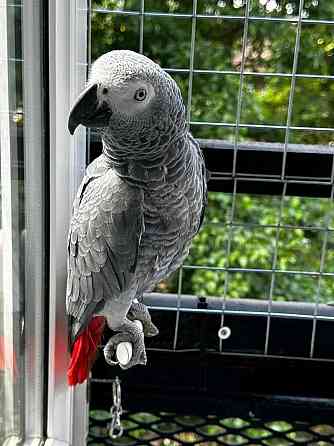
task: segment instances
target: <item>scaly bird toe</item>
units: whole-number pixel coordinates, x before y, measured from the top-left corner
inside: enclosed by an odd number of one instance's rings
[[[143,325],[143,329],[145,337],[151,337],[155,336],[159,334],[159,329],[152,323],[151,317],[147,308],[143,303],[137,302],[133,302],[127,314],[127,318],[133,321],[138,319]]]
[[[144,334],[136,324],[131,321],[128,321],[118,328],[119,333],[110,338],[108,342],[104,348],[104,353],[105,359],[108,364],[113,365],[119,364],[122,369],[127,369],[139,364],[146,365],[147,359],[144,342]],[[123,342],[127,342],[131,343],[132,347],[132,354],[130,360],[125,364],[120,363],[116,358],[116,354],[117,346]]]

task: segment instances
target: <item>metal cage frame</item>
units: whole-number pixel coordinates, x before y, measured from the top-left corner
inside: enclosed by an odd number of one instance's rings
[[[86,12],[138,18],[138,51],[145,54],[145,20],[159,18],[187,19],[190,23],[189,48],[189,59],[186,67],[178,68],[167,66],[163,67],[169,74],[187,74],[188,83],[186,102],[188,122],[192,129],[202,125],[232,129],[233,141],[199,140],[208,167],[212,174],[208,189],[213,192],[224,192],[232,194],[230,215],[225,226],[229,234],[226,251],[227,258],[231,248],[231,232],[237,225],[234,218],[236,196],[240,193],[275,195],[280,197],[280,209],[274,238],[276,248],[270,269],[236,268],[227,264],[224,268],[206,267],[226,275],[223,296],[219,299],[182,295],[182,269],[181,269],[177,294],[167,296],[155,294],[147,295],[144,299],[161,329],[160,339],[147,341],[149,366],[124,372],[109,368],[100,357],[93,370],[90,393],[90,409],[109,409],[112,402],[111,380],[118,374],[124,382],[124,406],[130,413],[142,411],[155,413],[161,411],[203,415],[214,414],[224,417],[240,416],[246,419],[269,419],[275,417],[280,419],[332,423],[334,412],[334,394],[332,390],[332,375],[334,352],[331,341],[331,333],[334,315],[332,306],[320,304],[320,286],[324,277],[333,277],[334,273],[325,271],[324,267],[329,235],[333,230],[329,220],[323,225],[312,225],[308,228],[321,231],[323,235],[318,271],[280,271],[277,265],[277,248],[280,229],[292,229],[297,227],[282,223],[282,208],[285,197],[294,196],[325,198],[333,202],[334,188],[334,155],[333,144],[315,146],[290,143],[292,131],[332,133],[334,126],[320,127],[294,126],[292,121],[297,79],[313,79],[334,80],[334,75],[311,74],[297,72],[303,25],[334,25],[334,19],[309,19],[304,16],[304,0],[299,0],[297,13],[290,17],[254,16],[251,10],[252,0],[242,1],[243,9],[239,15],[205,14],[198,12],[199,1],[193,0],[190,12],[172,12],[154,11],[147,8],[144,0],[139,0],[137,10],[109,9],[89,5]],[[295,24],[295,39],[290,72],[254,72],[246,70],[246,53],[250,24],[263,22]],[[240,70],[229,70],[202,69],[195,66],[197,21],[203,19],[211,20],[238,21],[243,23]],[[249,76],[286,78],[290,84],[285,123],[280,125],[242,122],[242,111],[245,79]],[[192,101],[195,75],[239,76],[235,118],[234,122],[196,120],[192,119]],[[296,273],[315,278],[317,287],[313,303],[301,304],[275,302],[273,298],[276,276],[281,273],[293,277]],[[228,274],[238,272],[259,272],[270,276],[270,285],[267,302],[242,299],[228,300]],[[282,143],[244,143],[240,137],[241,128],[276,130],[285,132]],[[227,325],[232,327],[232,337],[226,341],[219,340],[217,335],[218,327]],[[92,132],[90,148],[91,161],[101,150],[100,143]],[[207,268],[202,265],[184,265],[183,269]],[[252,227],[261,230],[264,226],[260,224]],[[233,333],[240,335],[233,339]]]

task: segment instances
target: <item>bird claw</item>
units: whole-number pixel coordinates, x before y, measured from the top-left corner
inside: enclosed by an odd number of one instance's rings
[[[155,336],[159,334],[159,329],[152,323],[151,317],[147,308],[143,303],[137,302],[133,302],[127,314],[127,318],[133,321],[138,319],[143,325],[143,329],[145,337],[151,337]]]
[[[144,342],[144,337],[143,333],[138,326],[134,323],[129,321],[122,326],[118,329],[120,332],[110,338],[108,342],[104,348],[104,354],[106,362],[110,365],[119,365],[122,369],[126,369],[130,368],[135,365],[139,364],[146,365],[147,359]],[[115,362],[117,346],[123,342],[127,342],[131,343],[132,347],[132,355],[130,359],[126,364],[121,364],[117,359]]]

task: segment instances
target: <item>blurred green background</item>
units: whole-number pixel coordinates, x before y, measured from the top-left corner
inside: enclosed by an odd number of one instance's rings
[[[287,197],[283,199],[276,197],[237,194],[234,215],[231,215],[232,196],[224,193],[210,193],[205,223],[195,240],[186,264],[253,269],[271,269],[277,252],[277,268],[281,270],[306,271],[319,271],[322,246],[326,227],[333,228],[333,202],[329,199]],[[191,129],[195,137],[234,141],[235,131],[234,127],[206,125],[205,122],[234,124],[236,120],[238,93],[239,89],[245,7],[243,0],[198,0],[197,13],[207,17],[196,18],[194,69],[229,71],[225,74],[194,73],[191,108]],[[297,25],[293,20],[279,21],[250,20],[246,48],[245,71],[253,74],[244,76],[243,99],[240,120],[242,124],[275,125],[286,125],[291,78],[286,75],[292,73]],[[292,127],[334,128],[334,79],[316,77],[317,75],[334,76],[334,24],[309,22],[313,20],[334,20],[334,2],[327,0],[305,0],[304,5],[297,73],[315,76],[296,80],[291,121]],[[186,105],[188,100],[190,49],[192,17],[144,16],[143,53],[165,68],[186,70],[182,72],[171,73],[181,89]],[[111,10],[140,11],[141,0],[100,0],[92,2],[91,25],[91,57],[93,61],[100,55],[113,49],[126,49],[139,50],[140,16],[110,13]],[[269,299],[271,274],[260,272],[238,272],[228,273],[206,270],[184,270],[182,292],[210,296],[223,296],[227,275],[228,280],[226,290],[228,298],[244,298]],[[272,296],[274,300],[315,302],[317,296],[318,278],[309,274],[276,274]],[[294,19],[298,15],[299,1],[273,0],[251,0],[250,16]],[[319,144],[329,147],[334,144],[334,134],[330,131],[296,129],[289,132],[289,142],[297,144]],[[192,14],[192,0],[145,0],[145,11],[180,14]],[[239,128],[239,141],[260,141],[284,143],[285,129]],[[320,282],[320,302],[334,301],[334,278],[325,276]],[[325,272],[334,272],[334,232],[329,231],[325,264]],[[161,283],[157,289],[162,292],[175,292],[177,288],[177,274]],[[282,225],[291,225],[295,228],[276,228],[282,204]],[[227,249],[228,236],[231,240],[229,256]],[[231,217],[237,226],[230,227]],[[274,226],[261,228],[261,224]],[[266,73],[275,73],[270,78]]]

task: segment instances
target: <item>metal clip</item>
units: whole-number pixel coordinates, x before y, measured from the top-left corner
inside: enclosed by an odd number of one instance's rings
[[[124,430],[121,423],[122,408],[121,403],[121,382],[117,376],[112,383],[113,405],[110,410],[111,416],[111,420],[109,428],[109,433],[110,437],[114,439],[118,438],[122,436]]]

